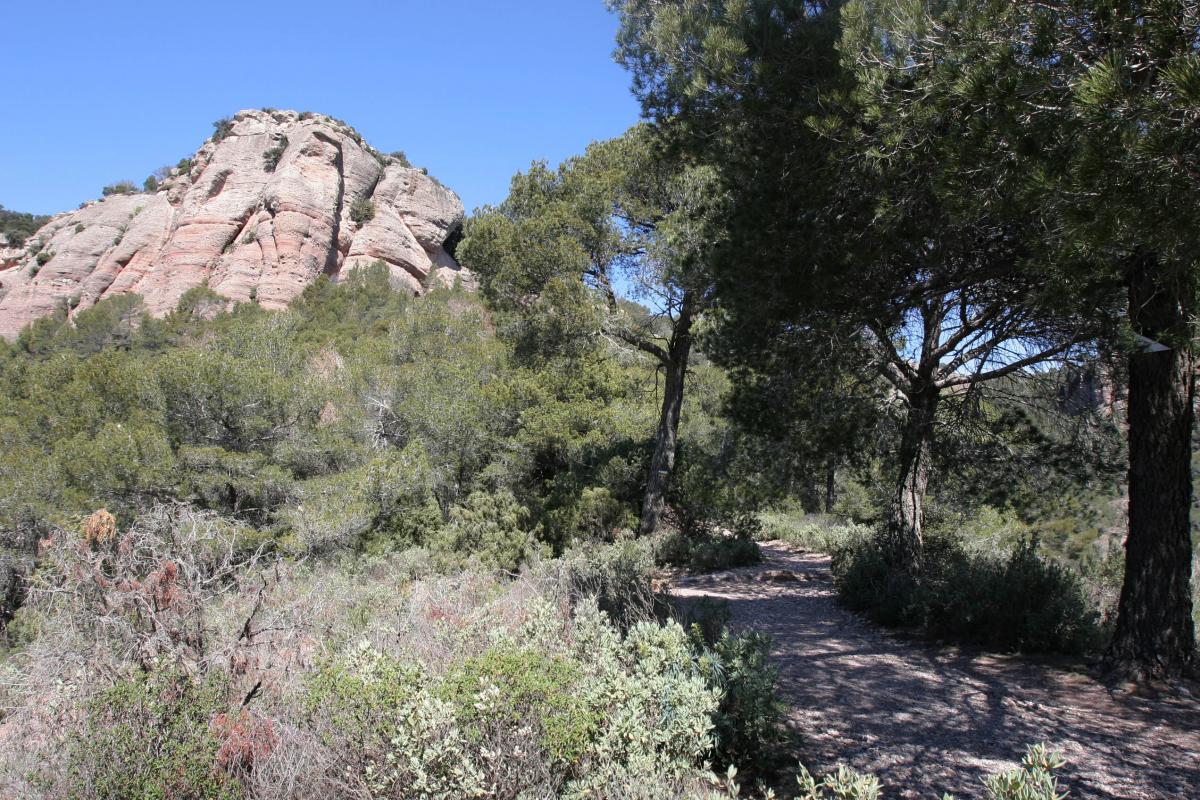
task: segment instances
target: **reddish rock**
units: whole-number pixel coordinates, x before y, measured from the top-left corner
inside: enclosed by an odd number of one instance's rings
[[[187,172],[174,174],[153,194],[114,195],[55,217],[20,248],[0,249],[0,335],[11,340],[25,325],[62,307],[81,310],[114,293],[139,293],[156,316],[170,312],[187,290],[204,283],[231,300],[255,299],[267,308],[282,308],[323,272],[336,279],[350,270],[379,260],[389,264],[395,283],[418,294],[431,286],[474,282],[443,246],[463,222],[463,205],[456,195],[422,171],[402,166],[373,150],[349,127],[326,116],[283,111],[244,111],[236,114],[225,137],[208,140],[196,153]],[[360,224],[352,218],[352,210],[367,211],[371,217]],[[263,155],[281,148],[273,171]]]

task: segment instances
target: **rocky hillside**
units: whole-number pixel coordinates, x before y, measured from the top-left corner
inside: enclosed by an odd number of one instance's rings
[[[465,214],[458,196],[405,160],[376,152],[352,128],[327,116],[287,111],[249,110],[217,124],[215,133],[192,157],[170,170],[154,192],[138,192],[128,186],[52,219],[20,247],[0,248],[0,335],[11,340],[26,324],[63,306],[74,313],[113,293],[139,293],[153,314],[170,312],[185,291],[206,281],[213,290],[233,300],[254,300],[269,308],[283,307],[321,273],[337,277],[353,267],[381,260],[389,265],[394,283],[419,293],[432,284],[470,278],[451,255]]]

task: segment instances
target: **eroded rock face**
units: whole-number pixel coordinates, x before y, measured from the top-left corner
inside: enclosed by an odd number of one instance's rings
[[[207,281],[211,289],[232,300],[254,300],[271,309],[285,306],[323,272],[336,279],[353,268],[381,260],[388,264],[395,283],[419,294],[430,286],[472,281],[444,245],[461,228],[464,212],[460,198],[421,171],[400,165],[370,148],[352,129],[326,116],[283,111],[243,111],[234,116],[226,134],[203,144],[186,172],[177,171],[153,194],[113,195],[54,218],[20,248],[0,249],[0,335],[11,340],[25,325],[64,306],[74,313],[113,293],[139,293],[152,313],[162,315],[173,309],[184,292]],[[266,154],[278,154],[273,170]]]

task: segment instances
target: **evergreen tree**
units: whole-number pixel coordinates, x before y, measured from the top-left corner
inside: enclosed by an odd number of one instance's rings
[[[663,374],[662,400],[641,512],[640,531],[647,535],[658,527],[675,463],[686,378],[693,347],[693,329],[711,299],[707,257],[721,201],[709,170],[685,167],[664,155],[648,128],[642,125],[618,139],[598,143],[553,171],[541,163],[514,178],[510,195],[503,204],[472,219],[458,253],[465,265],[480,275],[484,293],[514,324],[507,328],[526,357],[585,350],[601,339],[649,358]]]

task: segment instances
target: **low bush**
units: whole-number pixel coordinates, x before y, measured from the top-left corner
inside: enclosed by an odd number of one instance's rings
[[[1043,743],[1029,746],[1019,768],[1009,771],[992,775],[985,779],[988,800],[1063,800],[1068,794],[1061,790],[1053,773],[1066,764],[1060,755],[1049,751]],[[879,800],[883,797],[882,786],[876,777],[841,766],[836,771],[818,780],[801,765],[797,779],[798,792],[791,800]],[[732,774],[726,781],[726,796],[735,798],[741,794]],[[955,800],[948,793],[944,800]]]
[[[531,529],[529,511],[519,504],[510,492],[489,493],[480,491],[472,493],[462,505],[451,509],[448,523],[432,541],[431,548],[447,570],[470,560],[487,569],[516,573],[522,565],[539,556],[549,556],[548,552],[538,541],[536,531]]]
[[[754,631],[734,634],[724,627],[717,638],[706,649],[710,681],[720,692],[720,702],[714,718],[714,763],[719,769],[734,765],[755,775],[769,775],[775,772],[790,741],[784,722],[785,707],[776,691],[778,671],[769,661],[770,637]]]
[[[226,755],[223,769],[221,756],[224,748],[221,728],[213,723],[227,708],[219,685],[199,683],[179,672],[159,673],[142,673],[113,685],[89,704],[83,725],[66,735],[64,770],[46,777],[52,785],[61,782],[57,796],[77,800],[132,800],[146,798],[169,798],[180,800],[241,800],[245,795],[235,770],[249,766]],[[268,737],[258,744],[269,745]]]
[[[922,575],[916,579],[894,569],[880,540],[873,535],[859,535],[846,539],[833,553],[833,574],[843,603],[885,625],[915,628],[928,636],[1012,651],[1082,653],[1095,649],[1103,642],[1098,613],[1089,604],[1087,591],[1079,575],[1067,567],[1039,555],[1035,542],[1027,541],[1006,552],[998,549],[970,549],[955,537],[926,536]]]
[[[232,131],[233,125],[233,120],[227,117],[219,119],[213,123],[214,132],[211,139],[215,142],[220,142],[226,138]]]
[[[137,187],[130,181],[127,180],[104,186],[101,193],[105,197],[122,194],[133,194],[137,193]]]
[[[540,564],[539,576],[554,585],[563,596],[563,601],[572,606],[587,598],[593,598],[599,609],[622,629],[626,629],[636,622],[654,617],[657,606],[652,580],[655,565],[650,543],[644,539],[622,539],[610,545],[590,543],[578,545],[560,558]]]
[[[332,776],[373,798],[425,799],[482,796],[482,775],[470,757],[467,739],[459,725],[453,705],[430,692],[431,678],[419,666],[402,663],[364,644],[319,670],[310,680],[306,696],[307,725],[316,732],[321,744],[333,751]]]
[[[351,203],[349,214],[351,220],[360,227],[373,218],[375,214],[375,205],[370,199],[364,198],[359,198]]]
[[[264,171],[269,173],[275,171],[282,156],[289,144],[287,136],[282,136],[274,146],[263,152]]]
[[[580,664],[573,659],[502,645],[495,646],[457,666],[447,677],[443,689],[443,695],[455,705],[461,718],[478,730],[488,728],[493,737],[510,735],[530,727],[538,754],[556,774],[567,776],[582,758],[600,720],[581,692],[585,676]]]
[[[670,531],[661,539],[658,549],[658,561],[664,565],[685,567],[697,571],[707,572],[728,569],[756,564],[761,561],[761,552],[756,542],[748,536],[730,533],[699,531],[688,534],[681,531]]]
[[[865,535],[871,530],[866,526],[832,516],[805,513],[800,507],[786,505],[760,512],[761,540],[780,540],[812,552],[832,553],[848,540]]]

